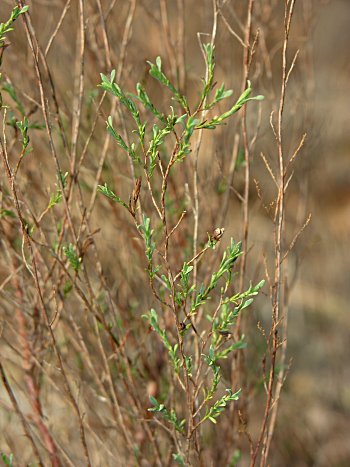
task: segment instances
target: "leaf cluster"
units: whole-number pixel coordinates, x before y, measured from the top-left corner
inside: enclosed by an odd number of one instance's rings
[[[158,316],[155,310],[151,309],[148,313],[143,315],[142,317],[148,320],[150,325],[154,331],[158,334],[168,351],[170,360],[174,369],[175,373],[179,373],[180,369],[181,361],[179,357],[177,356],[179,347],[178,343],[172,345],[167,335],[166,331],[161,329],[158,322]]]
[[[4,43],[6,38],[6,34],[12,31],[13,29],[12,25],[17,18],[22,14],[28,11],[29,7],[28,5],[21,8],[17,6],[14,7],[11,13],[10,17],[7,22],[3,23],[0,23],[0,48],[4,46]]]
[[[77,254],[76,249],[74,245],[70,243],[69,245],[63,246],[63,252],[64,254],[67,258],[71,267],[75,270],[74,271],[78,272],[81,266],[82,261],[81,257]]]
[[[175,275],[164,263],[154,266],[154,251],[160,253],[160,257],[167,258],[167,249],[168,234],[165,202],[168,178],[174,164],[183,160],[190,155],[193,136],[196,131],[215,128],[224,123],[250,101],[263,100],[262,96],[252,97],[252,88],[249,80],[245,90],[228,110],[217,116],[208,116],[218,103],[231,97],[233,92],[222,84],[214,93],[215,47],[211,44],[203,44],[206,64],[206,74],[202,84],[199,101],[194,110],[190,109],[187,99],[163,72],[161,57],[157,57],[155,63],[149,62],[149,74],[171,93],[175,106],[171,106],[168,115],[159,110],[151,100],[145,89],[139,82],[136,86],[136,94],[125,93],[115,81],[115,70],[108,76],[101,74],[101,88],[116,98],[131,116],[136,129],[123,138],[114,126],[111,116],[107,118],[107,130],[121,149],[127,153],[133,164],[139,165],[144,172],[153,201],[160,219],[160,229],[164,229],[165,242],[158,244],[155,240],[150,218],[142,212],[142,223],[136,226],[143,239],[148,266],[148,274],[155,297],[165,306],[173,307],[177,329],[174,333],[159,326],[160,312],[153,308],[143,316],[164,345],[173,374],[183,390],[201,377],[200,386],[203,390],[203,398],[198,397],[196,413],[187,415],[201,420],[197,424],[209,420],[214,423],[230,402],[238,399],[241,391],[233,392],[230,388],[209,407],[209,401],[215,398],[221,381],[220,361],[229,357],[234,352],[247,346],[243,336],[237,341],[233,341],[231,331],[240,312],[251,304],[253,299],[263,285],[263,281],[243,292],[232,294],[228,293],[233,277],[233,266],[241,254],[241,244],[232,240],[223,254],[219,265],[207,281],[198,287],[193,274],[193,263],[198,257],[183,262],[180,272]],[[211,325],[205,332],[206,337],[202,340],[192,321],[200,308],[208,308],[216,290],[220,300],[215,312],[207,315]],[[174,427],[177,432],[183,433],[185,420],[180,421],[174,409],[168,409],[151,396],[152,408],[147,410],[157,413]],[[140,193],[139,188],[133,210],[105,184],[98,187],[98,191],[108,198],[128,209],[135,219],[136,204]],[[201,254],[214,249],[224,233],[224,229],[216,229],[214,235],[209,235],[208,241]],[[197,359],[192,353],[193,349],[188,338],[191,328],[197,334],[202,347]],[[139,103],[145,108],[156,122],[149,125],[140,119]],[[175,461],[183,466],[183,460],[180,453],[173,455]],[[161,282],[161,298],[155,291],[155,282]],[[155,193],[159,194],[159,185],[162,189],[158,208]],[[131,143],[132,133],[137,135],[137,140]],[[207,381],[207,375],[212,373],[211,383]],[[165,248],[165,254],[159,252],[161,248]],[[170,142],[174,145],[169,152]],[[141,177],[138,182],[140,187]]]
[[[150,396],[150,402],[152,403],[153,407],[149,408],[148,411],[153,412],[155,412],[159,414],[167,421],[172,425],[174,426],[175,430],[183,434],[186,421],[183,419],[184,420],[179,420],[174,410],[172,408],[169,412],[164,404],[160,403],[152,396]]]

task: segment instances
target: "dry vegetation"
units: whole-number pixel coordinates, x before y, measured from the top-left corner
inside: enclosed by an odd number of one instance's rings
[[[310,322],[299,310],[313,309],[311,281],[307,288],[299,280],[320,266],[311,258],[303,277],[301,267],[315,237],[308,233],[315,187],[310,181],[319,147],[313,135],[318,124],[314,117],[316,84],[312,35],[316,16],[312,0],[187,1],[35,0],[13,23],[13,29],[0,36],[2,108],[0,146],[2,169],[0,180],[0,419],[0,448],[5,464],[12,465],[191,466],[346,465],[350,457],[341,440],[336,452],[316,448],[330,433],[316,426],[328,412],[316,409],[322,400],[308,366],[293,363],[291,357],[302,355],[311,344],[304,329]],[[2,1],[0,22],[4,23],[26,3]],[[333,421],[333,442],[347,423],[342,417]],[[329,403],[340,401],[339,413],[349,405],[349,395],[343,394]],[[304,401],[310,401],[310,412],[303,407]],[[313,318],[318,327],[323,319]]]

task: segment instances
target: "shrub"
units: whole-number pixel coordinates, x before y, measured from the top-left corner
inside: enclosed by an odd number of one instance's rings
[[[283,123],[286,88],[296,59],[287,66],[287,51],[294,1],[285,2],[281,89],[277,119],[270,115],[278,161],[273,166],[262,156],[276,192],[273,203],[265,208],[271,216],[274,234],[269,257],[275,266],[260,268],[261,256],[251,258],[248,269],[251,149],[259,134],[259,119],[255,121],[254,136],[247,108],[259,116],[263,96],[254,94],[249,77],[259,38],[251,34],[253,1],[249,1],[243,39],[236,37],[243,47],[243,74],[240,92],[215,83],[215,40],[219,14],[225,20],[221,7],[214,1],[214,17],[211,41],[198,44],[205,60],[204,78],[185,95],[186,73],[180,59],[170,64],[171,71],[165,73],[160,56],[148,64],[149,74],[157,83],[158,89],[145,78],[136,84],[136,92],[127,92],[121,76],[137,3],[131,1],[121,42],[120,65],[113,71],[108,29],[101,4],[97,2],[105,53],[105,71],[98,86],[87,92],[85,68],[86,46],[100,58],[90,36],[84,1],[78,2],[78,40],[75,80],[69,83],[73,100],[65,101],[64,83],[57,83],[48,55],[71,4],[68,0],[44,51],[39,44],[27,5],[14,7],[8,21],[0,25],[1,58],[8,44],[5,36],[12,31],[14,21],[21,16],[35,76],[35,97],[19,82],[12,82],[7,72],[1,78],[3,126],[0,144],[5,178],[1,179],[1,286],[3,331],[1,377],[7,399],[2,403],[9,414],[16,413],[26,437],[17,452],[1,455],[5,464],[34,462],[56,465],[171,465],[236,465],[239,460],[267,465],[280,394],[286,371],[286,323],[283,307],[287,300],[285,262],[309,218],[289,244],[285,240],[285,194],[292,176],[291,168],[304,142],[304,136],[286,164]],[[235,118],[238,123],[232,156],[222,163],[224,175],[214,182],[216,148]],[[253,301],[263,289],[270,296],[272,314],[267,331],[253,314]],[[227,216],[232,191],[241,203],[240,241],[232,238]],[[169,41],[165,46],[172,51],[165,1],[161,2],[162,23]],[[248,425],[253,396],[262,402],[263,410]],[[9,415],[9,443],[0,449],[11,450],[16,435]],[[200,150],[206,149],[205,168],[201,168]],[[233,188],[233,176],[237,171],[241,185]],[[116,154],[110,163],[107,155],[110,151]],[[107,134],[102,126],[101,115],[106,122]],[[257,182],[258,197],[265,203]]]

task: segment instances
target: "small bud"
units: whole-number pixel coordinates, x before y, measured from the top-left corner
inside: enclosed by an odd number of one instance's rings
[[[157,395],[158,391],[158,386],[156,381],[151,380],[151,381],[148,382],[147,387],[147,392],[148,396],[152,396],[155,397]]]
[[[139,197],[141,187],[142,179],[141,177],[140,177],[136,179],[134,187],[133,192],[129,200],[129,211],[134,217],[135,215],[137,202]]]
[[[225,337],[229,337],[233,334],[229,331],[225,330],[219,330],[218,333],[223,336]]]
[[[219,241],[223,235],[225,230],[224,228],[216,228],[213,233],[211,237],[213,241]]]

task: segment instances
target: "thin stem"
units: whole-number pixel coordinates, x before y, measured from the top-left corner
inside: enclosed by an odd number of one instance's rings
[[[283,256],[283,237],[285,206],[285,170],[283,140],[283,120],[287,81],[286,81],[288,73],[287,66],[287,52],[289,40],[289,33],[295,4],[295,0],[285,3],[284,28],[285,26],[282,56],[282,66],[281,89],[278,113],[277,130],[277,141],[279,172],[279,186],[275,214],[275,268],[274,281],[272,289],[272,316],[271,337],[272,341],[271,345],[270,366],[267,389],[267,397],[262,425],[257,443],[251,459],[250,467],[254,467],[262,444],[262,453],[260,465],[262,467],[267,465],[268,453],[270,446],[274,425],[270,424],[271,432],[266,431],[273,401],[277,408],[278,401],[275,397],[281,389],[278,384],[276,395],[274,390],[276,359],[279,346],[278,326],[280,322],[280,315],[282,304],[281,290],[283,277],[283,265],[281,260]]]

